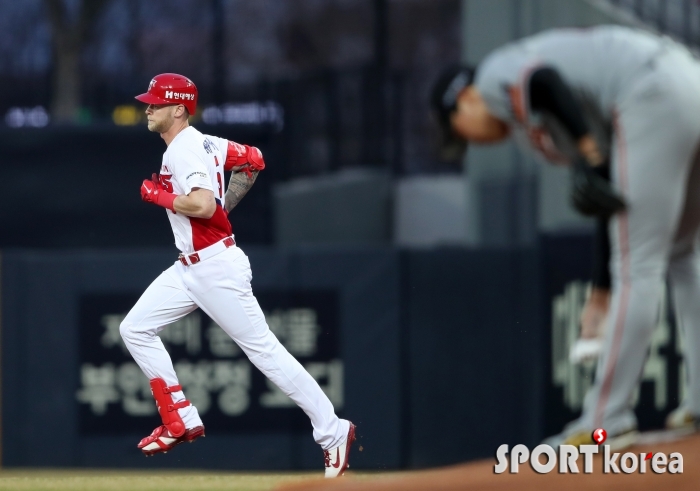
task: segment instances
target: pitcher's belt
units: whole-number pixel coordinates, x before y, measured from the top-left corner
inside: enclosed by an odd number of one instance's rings
[[[187,266],[195,264],[214,256],[235,245],[235,241],[233,236],[229,236],[209,246],[191,254],[180,254],[178,259],[183,265]]]

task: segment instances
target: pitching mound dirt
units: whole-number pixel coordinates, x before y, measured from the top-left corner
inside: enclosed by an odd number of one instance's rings
[[[277,489],[287,491],[309,490],[314,491],[397,491],[444,490],[517,491],[579,490],[614,491],[632,490],[639,491],[700,491],[700,434],[666,443],[645,443],[623,451],[638,454],[651,452],[655,454],[661,452],[669,455],[674,452],[680,452],[683,456],[683,474],[653,474],[648,463],[645,475],[638,472],[630,474],[604,474],[602,458],[596,455],[592,474],[558,474],[554,471],[548,474],[537,474],[527,464],[521,465],[519,474],[494,474],[495,459],[430,470],[399,473],[393,476],[385,474],[374,478],[353,478],[351,473],[337,480],[314,480],[283,485]],[[579,469],[583,471],[583,457],[578,460]]]

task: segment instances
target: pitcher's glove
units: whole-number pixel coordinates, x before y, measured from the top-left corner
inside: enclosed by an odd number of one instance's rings
[[[572,165],[571,196],[571,201],[575,209],[586,216],[609,217],[625,209],[626,205],[623,197],[613,188],[612,184],[593,168],[588,163],[583,157],[576,158]]]

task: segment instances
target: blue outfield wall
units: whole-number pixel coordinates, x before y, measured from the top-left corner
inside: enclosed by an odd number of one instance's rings
[[[82,388],[84,361],[95,353],[81,351],[82,337],[91,335],[81,328],[81,298],[119,301],[131,295],[137,297],[160,272],[168,267],[175,255],[172,250],[136,252],[53,252],[5,251],[2,256],[2,334],[3,466],[187,467],[235,469],[313,469],[322,465],[322,453],[312,439],[310,423],[299,409],[286,407],[266,408],[244,415],[251,429],[236,424],[236,418],[231,418],[232,432],[225,421],[209,428],[207,438],[157,459],[145,459],[136,448],[136,443],[160,423],[153,411],[136,426],[118,410],[97,425],[85,426],[85,405],[77,400]],[[399,263],[397,254],[391,250],[287,252],[250,249],[249,253],[254,273],[253,288],[260,293],[305,292],[334,294],[337,302],[336,317],[321,328],[336,331],[336,352],[332,354],[344,362],[341,415],[348,415],[361,427],[359,443],[364,449],[353,457],[354,467],[396,467],[400,465],[399,287]],[[103,399],[108,399],[116,387],[105,369],[91,380],[102,381]],[[271,315],[301,311],[273,306]],[[112,411],[128,401],[124,397],[106,405]],[[271,421],[274,429],[259,428],[258,417]],[[119,346],[104,350],[104,356],[113,361]],[[212,364],[218,360],[196,360],[189,356],[190,368],[201,362]],[[140,391],[131,406],[150,399]],[[197,377],[191,377],[185,385],[187,395],[195,401],[187,387]],[[52,445],[36,445],[50,435]],[[175,364],[189,361],[173,355]],[[107,332],[98,324],[96,330],[104,331],[100,337],[104,340]],[[118,376],[128,376],[128,370],[121,370]],[[264,388],[251,396],[271,391]],[[325,366],[316,361],[315,369]]]
[[[582,393],[593,372],[565,365],[568,347],[557,344],[576,328],[590,264],[590,236],[543,237],[536,248],[521,250],[439,249],[411,252],[387,248],[246,248],[253,268],[253,287],[273,331],[318,380],[341,414],[358,424],[359,439],[351,463],[355,469],[421,468],[492,456],[500,443],[534,445],[577,414]],[[135,444],[159,424],[147,381],[121,344],[117,325],[146,286],[177,257],[174,249],[136,251],[50,251],[6,250],[2,252],[2,460],[4,466],[259,469],[320,469],[322,454],[312,438],[308,418],[260,375],[225,334],[198,310],[161,332],[188,397],[197,405],[207,428],[207,438],[153,459],[144,459]],[[680,364],[675,335],[666,322],[650,352],[658,369],[645,373],[636,410],[642,427],[658,425],[678,401]],[[50,436],[51,445],[36,445]]]
[[[437,466],[492,456],[501,443],[536,443],[541,435],[544,386],[543,360],[546,356],[543,349],[544,329],[540,314],[540,260],[536,250],[510,251],[506,250],[476,251],[446,249],[439,251],[405,253],[404,258],[404,332],[407,336],[402,340],[406,379],[403,410],[407,419],[402,433],[406,436],[407,466],[414,467]]]

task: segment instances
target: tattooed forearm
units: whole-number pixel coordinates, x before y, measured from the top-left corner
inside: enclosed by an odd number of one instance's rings
[[[247,172],[233,172],[231,175],[225,197],[225,208],[228,213],[238,204],[252,186],[257,178],[258,171],[252,171],[252,177],[248,177]]]

